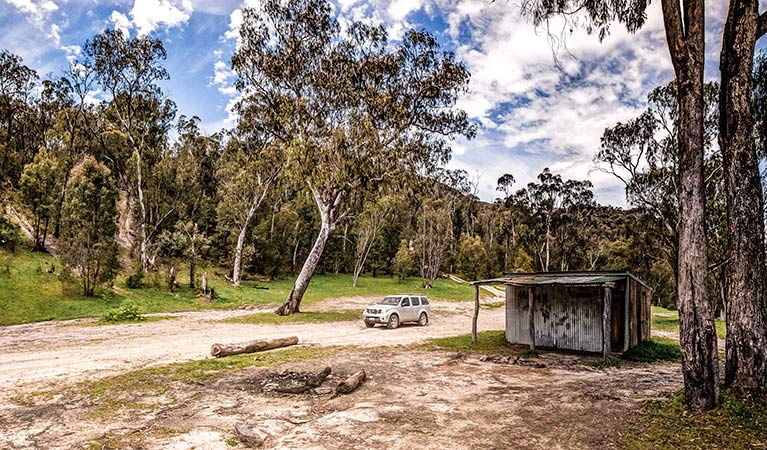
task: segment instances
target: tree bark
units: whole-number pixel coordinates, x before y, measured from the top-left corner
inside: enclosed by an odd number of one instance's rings
[[[141,222],[140,227],[141,231],[140,254],[140,258],[142,265],[142,272],[146,272],[149,267],[147,235],[146,227],[147,215],[142,184],[142,170],[141,153],[139,149],[134,150],[137,161],[137,191],[139,203],[141,211]]]
[[[479,301],[479,289],[480,289],[479,285],[474,285],[474,309],[472,319],[472,335],[471,333],[472,340],[472,344],[477,344],[477,326],[479,310],[480,306]]]
[[[300,311],[300,303],[323,253],[328,239],[343,216],[338,214],[343,192],[339,190],[322,193],[313,187],[310,182],[307,182],[312,192],[321,217],[321,227],[317,238],[297,278],[293,287],[286,300],[274,313],[281,315],[289,315]]]
[[[246,216],[245,222],[238,236],[235,252],[235,256],[232,281],[235,286],[239,286],[241,281],[242,249],[243,251],[245,237],[253,216],[268,193],[273,183],[279,174],[281,169],[279,166],[272,172],[267,180],[262,185],[260,174],[258,177],[258,185],[262,188],[260,192],[257,190],[253,197],[249,210]]]
[[[720,96],[720,147],[722,151],[727,199],[727,214],[729,241],[729,268],[727,280],[728,300],[726,304],[727,331],[726,342],[725,384],[739,389],[767,391],[767,312],[765,308],[765,284],[764,207],[760,173],[753,137],[753,119],[751,103],[751,86],[755,43],[758,38],[759,0],[731,0],[723,34],[720,62],[721,81]]]
[[[252,341],[241,344],[214,344],[211,348],[211,355],[218,358],[223,357],[246,353],[250,353],[259,352],[298,344],[298,337],[292,335],[292,337]]]
[[[333,229],[332,224],[327,223],[323,220],[318,236],[310,252],[299,273],[294,285],[285,302],[276,310],[276,314],[285,316],[295,313],[300,312],[300,303],[323,253],[327,242]]]
[[[680,322],[680,341],[686,405],[693,410],[706,410],[716,407],[719,398],[718,354],[713,316],[707,285],[707,246],[705,228],[705,201],[703,183],[704,128],[703,123],[704,102],[703,98],[704,46],[704,0],[683,0],[683,6],[676,0],[662,0],[663,15],[668,45],[677,80],[679,113],[678,160],[680,185],[679,192],[679,248],[678,271],[679,275],[677,287]]]
[[[238,236],[235,251],[235,256],[234,260],[232,282],[235,286],[239,286],[241,283],[241,277],[242,255],[246,234],[253,216],[258,207],[257,197],[256,195],[246,216],[245,221]]]

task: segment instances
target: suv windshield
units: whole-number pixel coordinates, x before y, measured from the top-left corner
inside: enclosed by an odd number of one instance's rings
[[[400,298],[401,297],[386,297],[381,301],[380,300],[379,304],[396,306],[399,304]]]

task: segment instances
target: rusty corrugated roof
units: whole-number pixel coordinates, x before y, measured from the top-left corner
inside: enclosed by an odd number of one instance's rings
[[[506,278],[506,284],[531,286],[532,285],[599,285],[607,283],[611,283],[626,279],[627,275],[607,274],[595,274],[591,275],[581,274],[566,275],[561,273],[555,274],[529,274],[511,275]]]

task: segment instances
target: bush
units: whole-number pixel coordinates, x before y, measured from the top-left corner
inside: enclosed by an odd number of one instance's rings
[[[126,300],[119,308],[111,310],[104,315],[101,320],[104,322],[114,323],[121,322],[136,322],[145,320],[145,317],[140,314],[138,306],[134,303]]]
[[[638,345],[623,353],[622,358],[629,361],[644,362],[669,361],[676,361],[681,358],[681,354],[679,345],[671,342],[662,342],[654,340],[643,341]]]
[[[0,211],[0,248],[3,248],[13,253],[17,244],[21,242],[22,238],[22,234],[19,226],[8,219]]]
[[[129,275],[126,281],[126,287],[130,289],[137,289],[142,287],[143,281],[143,274],[139,272]]]

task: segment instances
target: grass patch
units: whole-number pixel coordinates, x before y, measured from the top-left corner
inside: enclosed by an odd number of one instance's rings
[[[304,312],[288,315],[290,316],[282,316],[272,313],[260,313],[224,319],[217,322],[252,324],[272,324],[295,323],[323,323],[330,322],[351,321],[361,319],[361,312],[357,310],[344,310],[342,311],[316,312]]]
[[[649,401],[643,405],[643,414],[629,424],[629,432],[622,437],[622,447],[636,449],[738,449],[763,448],[767,447],[767,398],[761,397],[740,396],[729,392],[723,392],[721,396],[721,406],[715,410],[697,414],[690,414],[685,411],[683,393],[679,392],[669,399]]]
[[[670,339],[654,338],[651,340],[643,341],[638,345],[629,349],[623,353],[622,358],[629,361],[644,362],[669,361],[677,361],[681,358],[680,347],[678,343]]]
[[[678,315],[678,311],[671,310],[656,306],[652,306],[651,311],[651,325],[652,329],[665,331],[679,333],[679,329],[680,323]],[[725,339],[726,335],[726,325],[725,321],[716,318],[715,323],[717,335],[718,339]]]
[[[232,309],[247,305],[281,304],[293,286],[293,278],[266,282],[244,281],[237,288],[223,278],[224,269],[208,269],[209,286],[216,288],[217,301],[208,305],[194,290],[188,287],[188,271],[177,266],[178,289],[171,293],[164,287],[165,274],[160,272],[146,274],[142,287],[134,289],[127,288],[127,274],[117,277],[114,288],[98,289],[96,298],[83,297],[77,276],[69,280],[62,276],[62,262],[47,254],[18,248],[15,253],[0,252],[1,267],[0,276],[0,326],[49,320],[61,320],[85,317],[100,317],[130,300],[138,306],[141,314],[210,309]],[[357,288],[352,287],[352,275],[318,275],[313,278],[302,302],[302,307],[327,299],[359,296],[382,297],[389,294],[406,293],[425,295],[433,300],[448,301],[472,301],[474,287],[445,279],[436,279],[432,289],[423,289],[419,278],[412,278],[399,281],[393,277],[360,276]]]
[[[620,359],[613,356],[608,356],[606,357],[595,361],[589,362],[587,364],[597,369],[618,368],[622,365]]]
[[[506,341],[504,331],[499,330],[495,331],[486,331],[477,333],[477,344],[472,344],[470,334],[457,336],[430,339],[423,345],[426,349],[437,350],[443,350],[465,352],[500,352],[509,350],[509,345]]]

